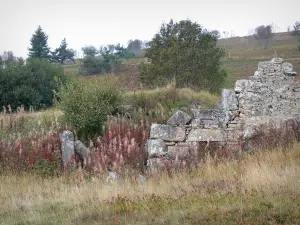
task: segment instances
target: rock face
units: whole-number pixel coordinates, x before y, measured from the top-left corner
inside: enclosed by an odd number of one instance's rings
[[[61,141],[61,145],[62,155],[63,167],[66,168],[72,166],[74,163],[75,152],[74,149],[74,137],[72,132],[67,130],[66,131],[62,131],[64,132],[60,135]]]
[[[267,131],[270,127],[283,133],[293,136],[296,131],[299,136],[300,130],[295,130],[294,124],[300,124],[300,84],[294,81],[296,74],[291,63],[285,62],[280,58],[274,58],[272,60],[258,63],[258,67],[253,76],[247,79],[237,80],[235,84],[234,90],[223,89],[220,101],[217,109],[206,109],[192,108],[193,117],[182,111],[177,111],[167,122],[168,125],[158,124],[152,124],[148,146],[148,151],[149,155],[148,166],[151,167],[164,168],[165,164],[163,163],[162,158],[166,161],[173,160],[183,160],[191,154],[198,154],[197,143],[201,142],[208,143],[212,142],[222,145],[225,143],[232,148],[232,152],[235,153],[251,148],[251,140],[262,132]]]
[[[172,117],[167,121],[167,125],[168,124],[172,126],[186,125],[186,124],[190,122],[191,118],[191,116],[184,112],[180,110],[176,111]]]

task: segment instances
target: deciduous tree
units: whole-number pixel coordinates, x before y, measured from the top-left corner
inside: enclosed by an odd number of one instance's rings
[[[201,27],[198,23],[187,20],[186,19],[175,24],[172,19],[170,22],[162,25],[159,31],[149,43],[149,47],[146,51],[146,57],[148,58],[148,62],[140,64],[140,79],[144,84],[152,87],[164,85],[174,79],[177,87],[185,87],[187,86],[196,88],[209,90],[213,92],[219,92],[226,79],[226,72],[221,69],[221,64],[220,60],[223,55],[224,57],[224,50],[218,47],[217,46],[217,38],[214,32],[209,32]]]

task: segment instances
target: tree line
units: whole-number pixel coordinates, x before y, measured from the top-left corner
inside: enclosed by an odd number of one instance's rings
[[[122,46],[119,44],[103,46],[97,49],[95,46],[86,46],[81,49],[83,53],[83,58],[77,59],[80,64],[79,75],[91,75],[113,73],[117,71],[123,60],[129,59],[138,55],[142,51],[145,53],[146,61],[140,64],[139,69],[139,80],[146,87],[152,88],[162,86],[172,82],[178,87],[189,87],[198,90],[206,90],[216,93],[220,92],[226,80],[227,74],[222,65],[221,60],[225,53],[224,49],[217,45],[217,42],[220,37],[220,33],[215,30],[209,30],[203,27],[199,24],[190,20],[182,20],[178,22],[171,20],[167,23],[163,23],[158,31],[148,43],[137,39],[129,41],[127,47]],[[60,46],[52,51],[48,45],[48,36],[39,25],[29,42],[31,46],[28,50],[28,58],[25,60],[16,56],[11,52],[4,52],[0,57],[0,105],[5,106],[9,104],[14,108],[23,105],[26,107],[32,106],[37,109],[46,108],[53,104],[54,92],[58,90],[58,84],[63,84],[67,82],[68,78],[65,74],[61,65],[67,60],[75,61],[76,51],[68,47],[66,39],[62,40]],[[266,48],[270,38],[273,34],[272,25],[260,25],[255,30],[255,38],[263,41]],[[300,22],[296,22],[294,26],[294,30],[289,32],[298,38],[300,44]]]

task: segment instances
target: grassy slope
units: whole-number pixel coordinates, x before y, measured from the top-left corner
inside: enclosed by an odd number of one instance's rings
[[[300,72],[300,52],[297,48],[298,43],[296,38],[292,36],[287,33],[276,33],[270,41],[268,49],[263,49],[262,43],[253,43],[253,37],[238,37],[220,40],[218,44],[222,47],[226,49],[227,53],[227,58],[223,61],[225,68],[227,68],[230,74],[227,82],[225,87],[232,88],[234,83],[237,79],[245,78],[253,75],[259,61],[268,60],[276,55],[285,59],[293,64],[296,71]],[[228,57],[230,52],[230,58]]]
[[[234,86],[234,82],[238,79],[244,78],[252,76],[257,67],[257,62],[264,60],[268,60],[275,56],[281,57],[293,64],[296,71],[300,72],[300,52],[297,48],[298,43],[296,38],[285,32],[283,33],[276,33],[270,41],[268,49],[263,49],[262,43],[257,42],[253,43],[253,37],[237,37],[225,39],[221,39],[218,44],[221,47],[225,48],[227,52],[227,57],[223,61],[225,68],[229,71],[229,76],[225,86],[227,88],[231,88]],[[146,59],[140,58],[137,59],[134,59],[123,62],[124,65],[121,70],[120,75],[127,77],[135,77],[138,72],[137,67],[133,67]],[[67,72],[78,72],[78,64],[74,65],[66,65],[65,68]],[[228,57],[230,52],[230,59]],[[135,82],[136,79],[132,81]]]
[[[279,150],[260,152],[254,155],[245,155],[243,159],[223,162],[216,164],[214,160],[208,158],[201,168],[194,172],[178,174],[173,177],[150,178],[148,185],[137,184],[126,179],[125,184],[109,186],[103,184],[102,178],[81,182],[75,176],[68,179],[64,177],[43,179],[29,175],[23,176],[0,175],[0,198],[1,202],[0,213],[0,224],[141,224],[300,224],[300,146],[296,145],[289,151],[283,152]]]

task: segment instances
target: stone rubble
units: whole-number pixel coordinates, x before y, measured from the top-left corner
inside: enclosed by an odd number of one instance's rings
[[[246,79],[237,80],[233,90],[224,89],[221,94],[221,100],[216,109],[192,109],[193,117],[182,111],[178,111],[168,120],[167,125],[161,124],[152,124],[147,149],[149,154],[148,167],[164,168],[161,158],[162,157],[167,161],[171,159],[186,158],[191,152],[191,147],[193,143],[206,142],[204,143],[214,142],[222,144],[226,143],[231,146],[236,147],[241,140],[246,141],[252,138],[259,127],[268,126],[275,121],[277,128],[293,120],[300,122],[300,85],[295,80],[296,73],[293,69],[292,64],[287,62],[280,58],[273,58],[272,60],[258,63],[258,67],[253,76]],[[240,151],[248,149],[237,148]]]

